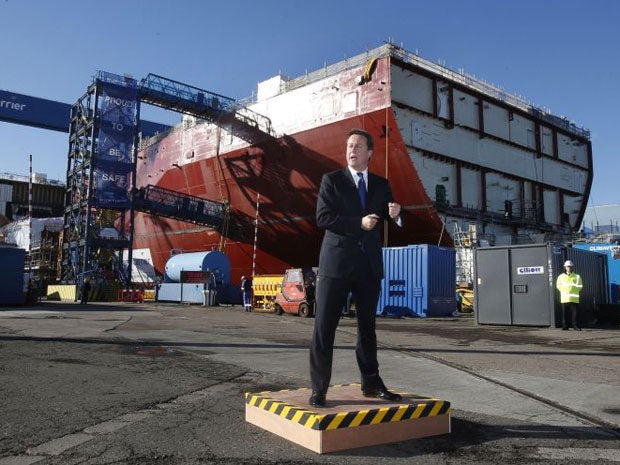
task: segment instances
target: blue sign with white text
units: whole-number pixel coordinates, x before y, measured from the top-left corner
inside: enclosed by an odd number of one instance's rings
[[[99,125],[97,159],[95,162],[94,181],[95,192],[93,198],[97,206],[112,208],[127,208],[131,205],[129,191],[133,166],[132,157],[136,132],[136,120],[138,104],[138,92],[135,86],[122,84],[125,78],[106,73],[105,80],[101,80],[101,93],[98,102]]]
[[[6,91],[0,89],[0,122],[5,122],[68,133],[70,125],[71,104],[64,103]],[[143,138],[169,130],[171,126],[146,120],[142,120],[140,124]],[[124,119],[117,117],[110,117],[109,120]]]
[[[93,187],[94,189],[93,198],[95,205],[107,208],[128,208],[130,205],[129,188],[130,184],[131,164],[112,162],[108,162],[100,160],[94,170],[94,180]]]
[[[69,132],[69,118],[71,105],[63,103],[0,90],[0,121],[4,121],[36,127],[64,132]]]
[[[113,161],[121,163],[131,163],[131,158],[134,139],[134,127],[132,126],[130,131],[115,131],[111,129],[101,127],[99,132],[98,155],[99,160]]]

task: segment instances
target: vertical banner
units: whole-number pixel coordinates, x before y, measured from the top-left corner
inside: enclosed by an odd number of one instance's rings
[[[136,80],[108,73],[100,72],[98,78],[101,84],[101,91],[98,102],[99,126],[97,152],[94,174],[94,193],[93,198],[97,206],[112,208],[128,208],[130,204],[130,197],[129,193],[131,174],[133,166],[132,157],[134,138],[136,131],[136,117],[138,102],[138,89]]]
[[[94,171],[93,190],[94,191],[92,197],[98,206],[109,208],[125,209],[130,207],[130,200],[129,193],[132,165],[127,163],[99,160]]]

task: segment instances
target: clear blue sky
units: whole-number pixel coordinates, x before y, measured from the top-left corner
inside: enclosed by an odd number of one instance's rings
[[[448,67],[460,69],[517,94],[591,131],[594,157],[594,183],[589,205],[620,203],[619,175],[620,105],[620,2],[613,0],[443,0],[362,0],[264,1],[141,0],[0,0],[0,89],[73,104],[84,92],[98,69],[141,79],[151,72],[235,98],[250,96],[257,83],[280,72],[293,77],[383,44],[388,38],[432,61],[443,60]],[[28,154],[33,153],[34,170],[64,181],[69,135],[0,122],[0,171],[28,175]],[[169,112],[145,115],[149,119],[173,124],[180,116]]]

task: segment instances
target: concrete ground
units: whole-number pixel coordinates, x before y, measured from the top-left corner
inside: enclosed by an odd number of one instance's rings
[[[34,307],[0,309],[0,465],[45,464],[174,464],[369,463],[463,464],[468,463],[620,463],[620,329],[586,329],[580,332],[546,328],[478,326],[470,315],[440,319],[377,319],[381,372],[386,383],[394,390],[441,398],[452,403],[452,434],[320,456],[245,422],[243,392],[303,388],[308,384],[308,348],[314,319],[262,313],[244,313],[240,307],[208,307],[167,304],[77,304],[48,301]],[[354,353],[356,333],[355,319],[342,318],[337,337],[332,384],[346,384],[360,381]]]

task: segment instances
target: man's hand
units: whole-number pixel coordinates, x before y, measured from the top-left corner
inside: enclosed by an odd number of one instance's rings
[[[373,229],[376,225],[378,221],[380,218],[378,215],[374,214],[370,214],[363,217],[361,226],[363,230],[369,231]]]
[[[388,210],[389,216],[393,219],[397,219],[400,215],[401,209],[401,205],[397,203],[393,202],[389,202],[391,203],[388,203]]]

